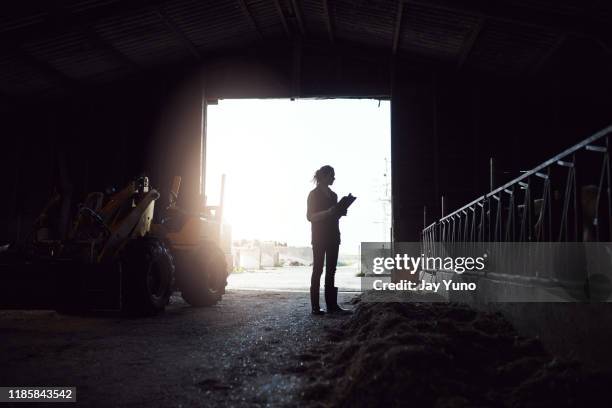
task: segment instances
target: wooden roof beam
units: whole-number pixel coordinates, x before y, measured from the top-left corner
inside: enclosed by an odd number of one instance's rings
[[[393,38],[392,47],[392,56],[396,56],[399,45],[400,40],[401,26],[403,15],[404,1],[400,0],[398,2],[398,10],[396,15],[396,19]]]
[[[202,59],[201,55],[199,51],[193,43],[188,38],[184,33],[170,18],[164,10],[162,6],[156,8],[156,13],[160,19],[166,26],[174,35],[177,41],[186,49],[191,53],[194,58],[198,61]]]
[[[29,25],[5,31],[0,37],[0,47],[9,46],[16,44],[23,44],[43,38],[47,38],[53,36],[82,30],[85,27],[90,27],[102,20],[132,13],[144,12],[149,10],[162,4],[168,0],[132,0],[128,2],[113,2],[95,7],[84,11],[74,12],[64,16],[60,22],[56,18],[45,19],[39,23]]]
[[[289,26],[281,6],[279,0],[273,0],[278,14],[286,34],[289,39],[291,38],[291,32],[289,28]]]
[[[329,5],[329,0],[323,0],[323,6],[325,23],[327,27],[328,34],[330,42],[333,44],[335,43],[335,39],[332,20],[331,11]]]
[[[243,13],[251,26],[256,33],[257,36],[260,40],[264,38],[258,27],[255,20],[250,11],[245,1],[246,0],[238,0],[239,5]]]
[[[291,0],[291,3],[294,15],[295,16],[300,33],[303,37],[305,34],[305,29],[303,19],[298,1],[299,0]]]
[[[562,47],[565,42],[567,38],[567,34],[561,34],[554,43],[535,64],[530,71],[530,75],[537,75],[542,68],[553,55]]]
[[[100,36],[96,31],[91,28],[83,28],[83,34],[91,45],[101,50],[121,64],[128,66],[134,70],[140,70],[141,68],[137,63],[132,60],[127,56],[109,43]]]
[[[78,81],[71,77],[70,77],[47,62],[35,57],[21,48],[16,48],[12,50],[12,54],[23,63],[42,74],[44,76],[50,81],[60,85],[63,88],[71,92],[77,91],[79,87]]]
[[[97,33],[93,27],[84,25],[82,25],[73,27],[75,32],[83,36],[88,43],[93,47],[102,51],[110,57],[116,60],[119,64],[128,66],[133,69],[139,69],[139,67],[130,59],[106,41]],[[64,22],[71,21],[72,17],[72,13],[61,2],[60,4],[49,2],[46,11],[48,16],[45,20],[49,25],[59,27],[63,26]]]
[[[605,16],[599,16],[594,14],[582,13],[577,16],[564,13],[553,7],[547,9],[535,8],[522,4],[516,4],[505,1],[493,2],[489,0],[402,0],[406,3],[418,5],[424,7],[477,15],[496,20],[515,24],[549,29],[553,31],[571,33],[579,33],[593,36],[605,40],[612,35],[609,22],[605,20]]]
[[[484,16],[480,16],[476,25],[471,31],[464,43],[460,52],[459,57],[457,61],[457,70],[462,69],[470,54],[479,36],[482,31],[486,19]]]

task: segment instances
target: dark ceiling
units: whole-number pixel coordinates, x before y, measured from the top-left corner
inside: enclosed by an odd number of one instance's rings
[[[107,83],[138,72],[170,64],[197,63],[221,51],[296,41],[324,43],[331,48],[348,45],[378,50],[398,57],[440,63],[452,69],[481,71],[510,76],[535,74],[570,42],[578,38],[593,44],[593,48],[609,55],[612,44],[612,2],[597,0],[409,0],[401,2],[393,0],[145,0],[65,0],[67,1],[23,2],[8,8],[3,4],[4,14],[0,19],[0,93],[5,97],[26,97],[89,84]]]

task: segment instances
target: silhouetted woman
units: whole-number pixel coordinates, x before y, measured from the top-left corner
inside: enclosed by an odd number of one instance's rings
[[[346,211],[342,212],[337,207],[338,200],[337,196],[329,187],[335,181],[335,172],[331,166],[327,165],[317,170],[313,178],[317,185],[309,194],[307,202],[307,218],[311,223],[312,230],[313,264],[310,291],[312,313],[318,315],[325,313],[320,309],[319,298],[320,280],[323,270],[323,265],[325,260],[325,300],[328,313],[350,313],[337,305],[337,295],[338,289],[334,283],[340,241],[339,220],[341,216],[346,215]]]

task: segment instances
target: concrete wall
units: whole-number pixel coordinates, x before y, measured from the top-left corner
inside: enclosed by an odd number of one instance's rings
[[[464,274],[458,275],[452,272],[439,272],[434,276],[427,274],[422,278],[428,281],[452,280],[456,282],[474,282],[478,286],[476,291],[459,291],[445,292],[443,284],[439,293],[452,302],[464,302],[486,311],[502,313],[522,334],[540,338],[550,352],[568,359],[576,359],[595,369],[608,369],[612,363],[612,354],[610,347],[612,340],[612,303],[599,303],[567,302],[567,291],[555,286],[546,286],[540,283],[523,281],[504,277],[488,277]],[[580,281],[576,286],[576,294],[584,289]]]
[[[280,259],[279,248],[271,245],[265,245],[258,247],[246,247],[236,246],[232,247],[232,253],[234,261],[234,266],[237,268],[252,269],[259,269],[269,267],[274,267],[279,266]]]

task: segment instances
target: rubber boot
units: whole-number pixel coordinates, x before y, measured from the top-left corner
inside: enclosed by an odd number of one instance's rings
[[[333,287],[328,291],[326,287],[326,298],[327,312],[337,314],[352,314],[351,310],[344,309],[340,307],[337,303],[337,299],[338,289],[337,287]],[[329,291],[329,296],[328,294]]]
[[[335,311],[333,296],[333,289],[334,288],[325,286],[324,291],[324,296],[326,305],[326,309],[327,313],[331,313]]]
[[[311,313],[314,315],[322,315],[326,312],[320,309],[319,298],[319,288],[315,288],[311,287],[310,290],[311,310],[312,308]]]

